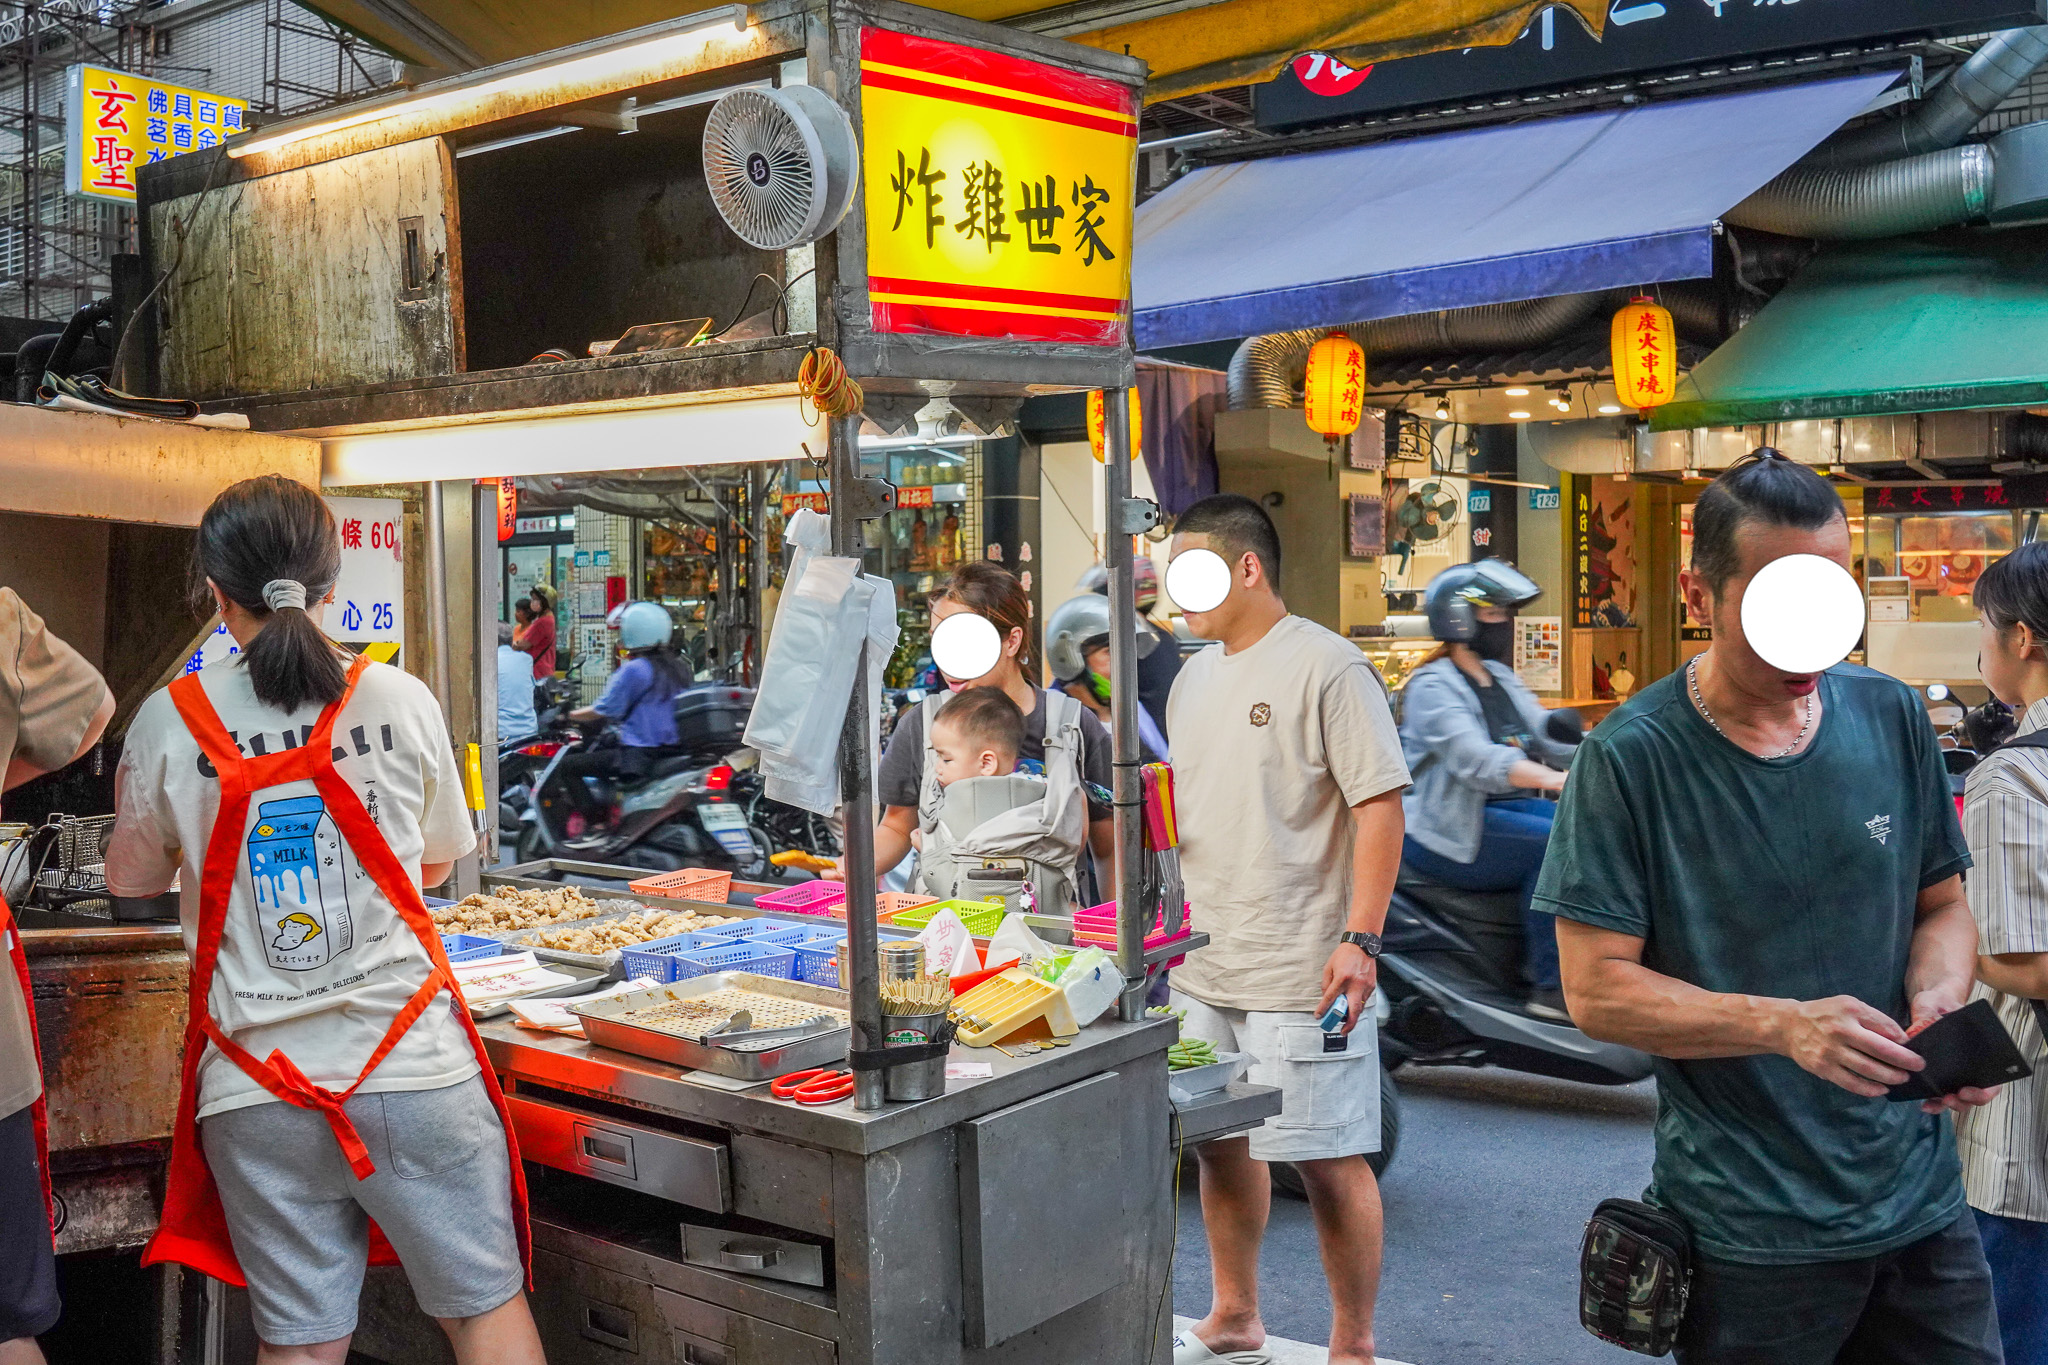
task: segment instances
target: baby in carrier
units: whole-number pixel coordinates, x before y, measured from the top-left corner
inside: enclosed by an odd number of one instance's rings
[[[929,723],[929,776],[940,791],[935,823],[926,831],[919,875],[928,895],[1002,901],[1012,910],[1024,909],[1023,885],[1031,886],[1030,902],[1045,914],[1070,913],[1074,855],[1052,846],[1062,842],[1047,825],[1049,788],[1048,779],[1016,773],[1026,719],[1015,703],[997,687],[966,688],[944,701]]]

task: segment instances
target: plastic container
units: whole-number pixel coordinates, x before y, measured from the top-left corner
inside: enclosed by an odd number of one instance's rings
[[[878,919],[886,921],[900,911],[936,903],[937,898],[919,894],[893,891],[877,893],[876,902]]]
[[[639,894],[725,904],[729,899],[732,876],[731,872],[697,868],[686,868],[643,878],[629,883],[629,890]]]
[[[888,923],[897,928],[921,930],[942,910],[952,910],[966,926],[970,934],[978,938],[986,938],[992,935],[1000,925],[1005,914],[1004,907],[1000,903],[972,900],[953,899],[931,902],[898,912],[888,918]]]
[[[700,931],[705,935],[728,941],[748,941],[777,946],[789,946],[806,940],[818,931],[811,926],[795,925],[772,919],[744,919]]]
[[[623,978],[647,977],[665,985],[678,979],[674,974],[675,955],[692,949],[726,947],[738,941],[702,930],[649,941],[620,951]]]
[[[754,905],[759,908],[797,914],[825,916],[837,915],[843,918],[847,891],[842,883],[821,880],[803,883],[755,896]]]
[[[793,978],[810,984],[836,989],[840,987],[836,954],[848,935],[842,927],[826,932],[807,941],[789,945],[794,955]],[[905,935],[879,934],[878,942],[900,941]]]
[[[505,951],[504,945],[497,940],[459,933],[445,933],[440,936],[444,950],[451,964],[489,959],[502,955]]]
[[[690,948],[668,955],[674,966],[674,982],[717,972],[742,971],[774,978],[793,979],[794,953],[790,948],[746,941],[723,946]]]

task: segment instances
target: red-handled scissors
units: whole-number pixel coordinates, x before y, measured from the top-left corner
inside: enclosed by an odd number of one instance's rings
[[[855,1086],[853,1073],[849,1071],[822,1069],[812,1069],[789,1074],[771,1082],[770,1091],[775,1098],[789,1100],[804,1105],[822,1105],[836,1102],[852,1095]]]

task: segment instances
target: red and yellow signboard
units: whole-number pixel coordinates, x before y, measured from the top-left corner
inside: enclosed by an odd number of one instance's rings
[[[66,163],[67,189],[71,195],[133,204],[136,200],[135,169],[183,152],[207,149],[247,130],[247,102],[130,73],[87,65],[76,65],[68,70]]]
[[[1131,88],[1034,61],[882,29],[862,30],[862,103],[869,284],[873,330],[1121,346],[1128,337],[1128,301],[1138,106]]]

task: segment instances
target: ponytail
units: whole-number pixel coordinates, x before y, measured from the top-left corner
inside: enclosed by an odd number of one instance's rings
[[[218,495],[201,520],[195,551],[195,598],[212,606],[204,584],[209,579],[222,595],[264,622],[261,632],[248,643],[242,655],[259,702],[289,714],[313,703],[327,705],[341,698],[347,682],[341,653],[313,621],[306,608],[327,598],[340,574],[340,542],[333,516],[323,500],[306,486],[278,475],[265,475],[239,482]]]

